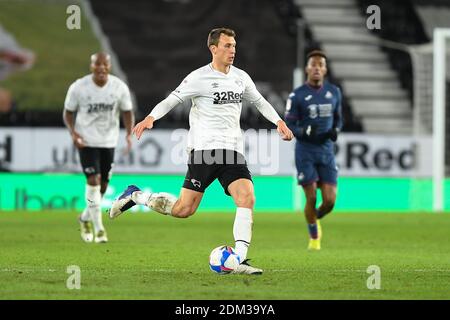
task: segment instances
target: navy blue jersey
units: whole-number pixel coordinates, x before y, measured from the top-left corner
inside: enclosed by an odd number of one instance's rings
[[[330,139],[320,142],[307,142],[300,138],[302,134],[308,125],[316,126],[317,135],[324,134],[332,128],[342,129],[341,102],[342,98],[340,89],[336,86],[326,81],[325,80],[321,88],[314,88],[307,84],[305,84],[295,89],[289,96],[287,101],[285,119],[288,126],[297,138],[297,145],[296,150],[301,152],[302,150],[309,151],[322,151],[333,152],[333,143]]]

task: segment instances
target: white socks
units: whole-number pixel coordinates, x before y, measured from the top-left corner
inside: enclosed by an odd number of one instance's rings
[[[81,214],[81,221],[86,222],[92,221],[87,205]],[[101,198],[103,198],[103,194],[101,194]],[[87,204],[87,199],[86,202]]]
[[[239,256],[241,262],[245,260],[247,255],[248,248],[250,244],[252,235],[252,226],[253,222],[252,215],[252,209],[240,207],[237,207],[236,214],[233,229],[233,233],[235,241],[235,251]]]
[[[157,193],[153,193],[138,191],[134,191],[131,198],[136,204],[145,205],[155,211],[165,215],[171,215],[171,211],[177,200],[177,197],[171,194],[163,192]]]
[[[88,208],[86,207],[82,213],[81,216],[81,221],[86,222],[91,221],[91,219]]]
[[[132,193],[131,198],[136,204],[141,205],[147,205],[147,203],[152,194],[153,193],[141,191],[136,191]]]
[[[91,218],[94,226],[95,233],[101,230],[105,230],[102,222],[101,207],[101,198],[100,185],[96,186],[86,185],[86,189],[85,196],[87,208],[85,210],[82,215],[82,220],[88,221],[88,219],[85,220],[83,216],[87,216]]]

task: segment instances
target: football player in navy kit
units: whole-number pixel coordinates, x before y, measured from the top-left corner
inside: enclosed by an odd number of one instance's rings
[[[310,238],[308,249],[313,250],[320,250],[320,243],[322,232],[319,220],[332,211],[336,200],[337,182],[338,175],[334,152],[334,144],[342,127],[341,104],[341,92],[339,88],[324,79],[327,72],[327,59],[323,51],[315,50],[307,54],[307,63],[306,67],[307,79],[305,84],[295,89],[289,96],[287,101],[285,121],[296,137],[295,156],[298,184],[302,186],[306,197],[305,214]],[[317,188],[321,189],[322,203],[317,207]]]

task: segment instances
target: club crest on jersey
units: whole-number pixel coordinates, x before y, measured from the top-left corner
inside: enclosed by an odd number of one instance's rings
[[[219,87],[219,83],[215,82],[211,84],[212,88],[218,88]]]
[[[213,92],[214,97],[213,104],[222,104],[237,103],[241,103],[243,98],[243,92],[237,93],[239,92],[227,91],[224,91],[220,92]]]
[[[241,80],[235,80],[235,82],[239,87],[243,87],[243,81]]]
[[[94,167],[86,167],[84,170],[85,174],[91,175],[89,174],[94,174],[96,170],[95,169]]]
[[[192,185],[198,188],[202,187],[201,186],[201,182],[195,179],[191,179],[191,183],[194,184]]]
[[[318,106],[315,104],[310,104],[312,105],[308,105],[309,115],[310,118],[313,119],[317,118],[318,114]]]
[[[327,91],[326,95],[325,93],[325,98],[330,99],[334,96],[333,95],[330,91]]]

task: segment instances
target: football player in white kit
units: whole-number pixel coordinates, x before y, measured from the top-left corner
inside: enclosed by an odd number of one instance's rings
[[[131,135],[134,122],[134,117],[129,89],[125,83],[115,76],[109,74],[111,67],[110,55],[104,53],[97,53],[91,56],[91,62],[90,66],[92,73],[77,80],[69,87],[65,101],[63,119],[71,135],[73,142],[78,149],[81,164],[87,180],[85,191],[86,208],[79,217],[82,239],[86,242],[104,243],[108,241],[106,232],[102,222],[100,201],[108,186],[114,161],[114,150],[118,142],[120,122],[120,113],[122,112],[126,135],[127,151],[130,151],[132,142]],[[92,232],[91,222],[94,228]]]
[[[273,108],[257,90],[250,76],[244,71],[232,66],[236,51],[235,31],[225,28],[216,28],[209,33],[207,44],[212,56],[212,62],[190,73],[172,93],[155,107],[147,117],[132,129],[138,140],[146,129],[152,129],[154,121],[161,118],[177,105],[189,99],[193,101],[189,116],[190,128],[188,136],[188,149],[190,153],[186,177],[178,199],[174,196],[163,192],[151,193],[141,191],[137,186],[131,185],[114,201],[109,212],[111,219],[119,215],[136,204],[145,205],[157,212],[179,218],[186,218],[194,214],[200,203],[206,188],[217,178],[221,184],[226,194],[232,197],[237,207],[233,230],[235,242],[235,252],[239,255],[241,264],[233,273],[261,274],[262,270],[248,265],[247,252],[251,241],[253,218],[252,213],[255,201],[253,183],[243,155],[243,143],[240,125],[240,117],[243,99],[252,102],[263,115],[276,126],[278,131],[284,140],[292,140],[293,134]]]

